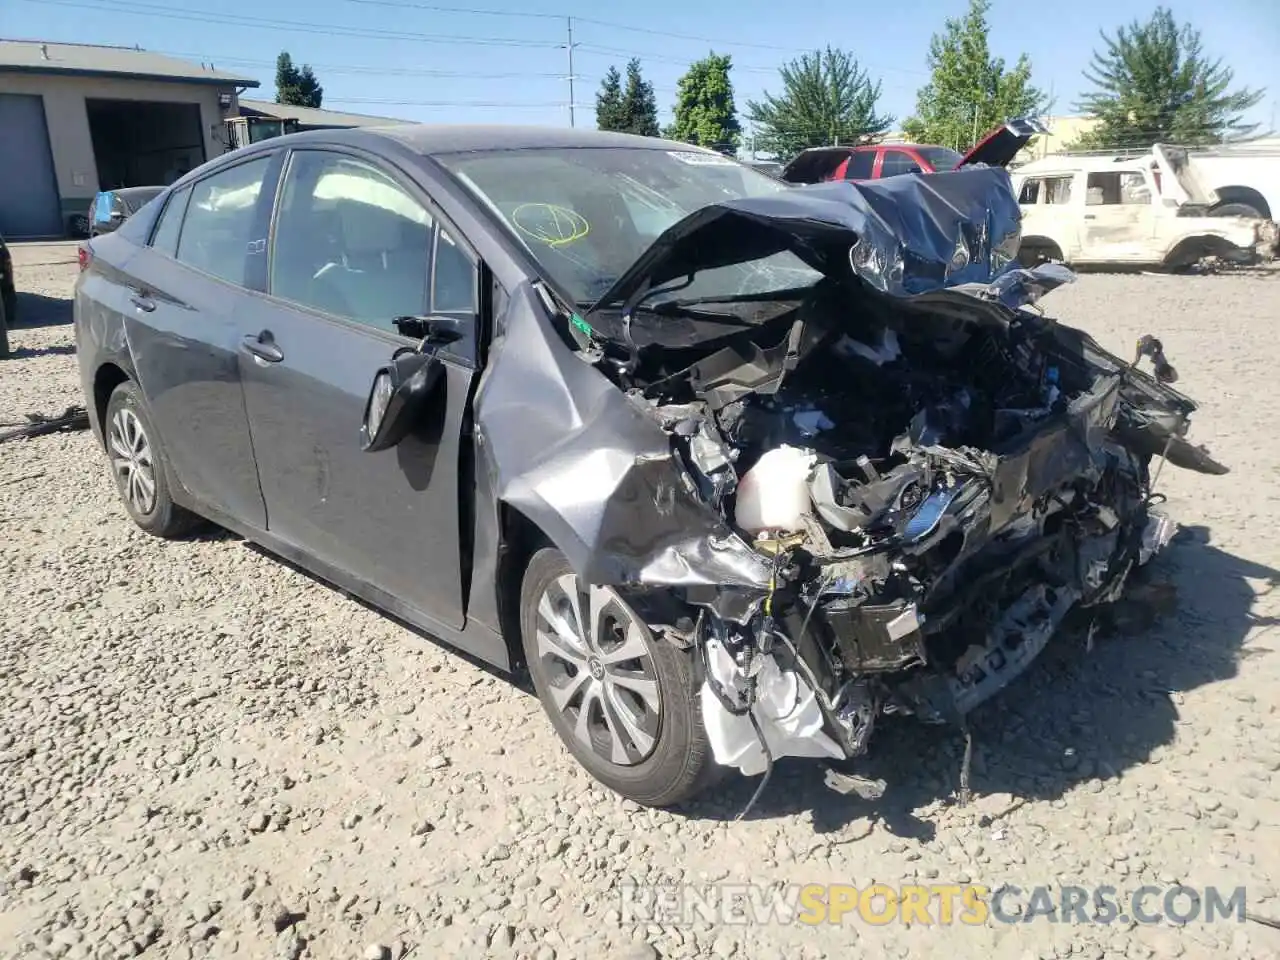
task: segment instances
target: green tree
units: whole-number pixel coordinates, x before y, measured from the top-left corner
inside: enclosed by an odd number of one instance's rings
[[[621,131],[626,129],[627,119],[624,112],[621,82],[621,76],[616,67],[611,66],[603,79],[596,98],[596,116],[598,129],[605,131]]]
[[[740,138],[740,125],[737,118],[732,83],[730,78],[731,60],[729,55],[713,54],[694,62],[678,82],[673,124],[663,134],[669,138],[703,146],[731,155],[736,153]]]
[[[626,132],[644,136],[656,137],[660,135],[657,113],[656,97],[651,83],[644,79],[641,71],[639,59],[633,58],[628,63],[626,69],[626,84],[623,92],[622,101],[623,112],[626,118]]]
[[[656,100],[652,85],[644,80],[638,59],[633,59],[626,65],[626,82],[624,87],[621,74],[616,67],[610,67],[603,80],[597,96],[597,129],[656,137],[660,135],[657,114]]]
[[[829,47],[824,50],[802,55],[779,68],[783,91],[778,96],[765,92],[761,101],[748,101],[748,117],[756,127],[755,148],[773,154],[784,162],[807,147],[854,142],[883,135],[893,121],[893,117],[875,112],[882,91],[879,81],[873,83],[854,57],[847,52]]]
[[[1044,93],[1031,84],[1031,64],[1024,53],[1010,70],[1002,58],[993,57],[989,49],[987,16],[991,0],[969,0],[968,10],[962,18],[947,18],[942,32],[933,35],[927,60],[931,73],[931,80],[917,92],[916,113],[904,123],[904,133],[915,142],[937,144],[961,150],[968,150],[988,131],[1012,118],[1040,115],[1048,106]]]
[[[1113,38],[1102,32],[1104,50],[1095,52],[1084,76],[1095,88],[1077,104],[1081,110],[1098,118],[1099,123],[1080,138],[1079,146],[1103,149],[1147,147],[1156,142],[1216,142],[1249,134],[1257,127],[1241,123],[1242,114],[1260,102],[1266,91],[1243,88],[1232,90],[1233,70],[1205,54],[1199,31],[1188,25],[1179,26],[1169,9],[1160,6],[1146,23],[1135,20],[1117,30]]]
[[[276,73],[276,103],[315,108],[322,106],[323,89],[316,78],[310,65],[304,65],[300,68],[295,66],[289,53],[283,50],[277,58]]]

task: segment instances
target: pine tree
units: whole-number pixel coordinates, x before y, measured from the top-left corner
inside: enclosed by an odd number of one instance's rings
[[[652,85],[643,78],[639,59],[633,58],[628,62],[626,70],[626,84],[622,97],[622,106],[626,121],[626,132],[644,136],[656,137],[660,135],[657,113],[656,99]]]
[[[616,67],[611,66],[605,76],[596,98],[596,116],[598,129],[606,131],[622,131],[627,129],[627,118],[624,111],[620,74]]]
[[[893,121],[891,116],[877,114],[876,109],[881,93],[879,80],[873,84],[854,56],[844,51],[827,47],[825,51],[816,51],[793,60],[780,69],[783,91],[778,97],[766,92],[761,101],[748,101],[748,117],[757,126],[756,145],[760,150],[773,154],[785,162],[803,149],[814,146],[853,143],[864,137],[874,138],[883,135]]]
[[[1210,60],[1203,50],[1200,32],[1188,25],[1179,26],[1169,9],[1160,6],[1146,23],[1136,20],[1117,30],[1113,38],[1102,32],[1104,50],[1095,52],[1084,77],[1096,87],[1078,105],[1081,110],[1098,118],[1098,124],[1081,137],[1078,146],[1102,149],[1145,148],[1157,142],[1190,143],[1215,142],[1250,134],[1257,126],[1241,124],[1242,114],[1260,102],[1266,91],[1243,88],[1232,91],[1233,71],[1218,59]]]
[[[918,91],[916,113],[904,123],[904,133],[914,141],[967,150],[991,129],[1017,117],[1037,116],[1046,109],[1046,98],[1031,82],[1031,65],[1024,53],[1010,70],[1002,58],[993,57],[989,51],[987,15],[991,0],[969,0],[968,10],[962,18],[947,18],[942,32],[933,35],[927,60],[931,73],[931,80]]]
[[[289,53],[283,50],[277,58],[276,81],[276,103],[315,108],[322,106],[323,90],[310,65],[305,65],[299,69],[294,64]]]
[[[675,120],[664,134],[670,138],[707,147],[729,155],[736,153],[740,137],[740,125],[736,115],[732,83],[729,75],[731,68],[731,57],[727,55],[719,56],[712,53],[707,57],[695,62],[678,82],[674,112]]]

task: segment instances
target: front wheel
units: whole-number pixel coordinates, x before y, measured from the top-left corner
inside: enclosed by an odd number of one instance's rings
[[[701,715],[692,654],[657,638],[612,588],[582,584],[558,549],[544,547],[530,561],[522,584],[520,618],[523,649],[535,689],[558,735],[578,761],[602,784],[644,806],[666,807],[690,799],[708,785],[716,770]]]

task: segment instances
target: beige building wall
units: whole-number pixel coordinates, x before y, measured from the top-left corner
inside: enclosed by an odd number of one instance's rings
[[[63,215],[83,212],[98,190],[98,175],[90,132],[86,99],[131,100],[199,104],[205,156],[200,161],[214,158],[227,151],[224,118],[239,115],[234,87],[164,81],[0,72],[0,93],[39,95],[43,97],[47,127]],[[219,93],[231,93],[232,105],[225,111],[219,105]]]
[[[1083,134],[1097,124],[1097,118],[1089,116],[1051,116],[1040,119],[1050,131],[1048,135],[1036,137],[1018,156],[1018,162],[1029,162],[1062,152]]]

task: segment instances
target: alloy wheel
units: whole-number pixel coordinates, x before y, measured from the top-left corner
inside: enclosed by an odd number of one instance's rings
[[[113,418],[109,434],[109,442],[112,465],[120,491],[139,515],[151,514],[156,504],[155,467],[151,447],[142,424],[136,414],[128,408],[118,409]]]
[[[536,618],[536,646],[548,683],[550,697],[576,739],[603,759],[621,766],[634,766],[649,757],[657,742],[661,718],[661,697],[649,644],[649,631],[611,588],[596,586],[582,588],[575,574],[565,574],[552,581],[539,599]]]

